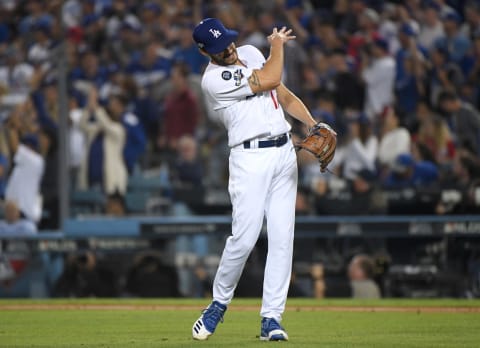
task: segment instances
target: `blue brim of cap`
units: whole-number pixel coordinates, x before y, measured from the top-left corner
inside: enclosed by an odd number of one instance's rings
[[[227,30],[225,34],[223,34],[221,38],[215,41],[215,44],[210,46],[204,46],[203,48],[207,53],[212,54],[217,54],[225,50],[230,44],[236,40],[238,36],[238,32],[234,30]]]

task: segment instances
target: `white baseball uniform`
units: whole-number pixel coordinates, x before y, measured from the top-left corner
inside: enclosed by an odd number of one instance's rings
[[[233,208],[232,219],[232,234],[227,240],[213,286],[213,299],[223,304],[228,304],[232,300],[235,288],[243,270],[245,263],[259,236],[264,218],[267,220],[268,252],[264,278],[261,316],[275,319],[279,321],[284,310],[290,281],[293,249],[297,171],[296,154],[288,133],[291,128],[278,101],[275,90],[254,94],[251,89],[247,80],[254,69],[261,69],[266,60],[259,50],[252,46],[247,45],[237,48],[239,59],[245,66],[238,65],[222,66],[210,63],[207,67],[202,80],[202,88],[206,96],[207,105],[214,111],[212,116],[223,123],[228,132],[229,145],[231,149],[229,161],[229,192]]]

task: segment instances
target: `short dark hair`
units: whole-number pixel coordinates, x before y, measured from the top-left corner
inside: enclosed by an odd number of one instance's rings
[[[439,93],[437,101],[438,105],[440,105],[444,102],[452,101],[456,101],[458,98],[457,94],[454,91],[450,90],[444,90]]]
[[[125,209],[126,209],[126,207],[125,196],[122,194],[117,190],[115,192],[108,194],[107,199],[107,201],[114,201],[118,203]]]
[[[337,47],[335,48],[331,51],[331,55],[340,55],[344,56],[347,55],[347,51],[343,48],[341,47]]]
[[[129,101],[128,97],[123,93],[115,93],[111,95],[110,98],[114,98],[118,100],[124,106],[128,105]]]
[[[360,267],[364,273],[367,278],[369,279],[373,278],[373,277],[375,273],[375,265],[373,259],[367,255],[363,254],[361,254],[354,257],[358,260],[358,263]]]
[[[322,89],[321,88],[316,90],[313,92],[313,96],[316,100],[317,99],[328,102],[334,102],[334,94],[328,90]]]
[[[191,71],[190,66],[185,62],[181,60],[179,60],[174,63],[174,68],[178,69],[178,70],[182,77],[187,78],[188,78],[189,75]]]

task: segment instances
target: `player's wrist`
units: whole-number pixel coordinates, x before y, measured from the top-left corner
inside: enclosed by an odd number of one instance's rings
[[[319,122],[315,121],[312,117],[312,119],[308,121],[307,126],[308,130],[310,130],[314,128],[318,123]]]
[[[280,38],[273,38],[270,42],[271,47],[276,47],[280,48],[283,47],[284,41]]]

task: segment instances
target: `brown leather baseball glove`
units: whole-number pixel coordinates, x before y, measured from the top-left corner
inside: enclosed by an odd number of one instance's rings
[[[313,127],[312,127],[306,137],[301,142],[296,145],[298,150],[304,149],[314,154],[320,163],[321,172],[325,172],[329,163],[331,162],[334,157],[337,140],[336,138],[337,134],[330,126],[324,123],[318,123]]]

